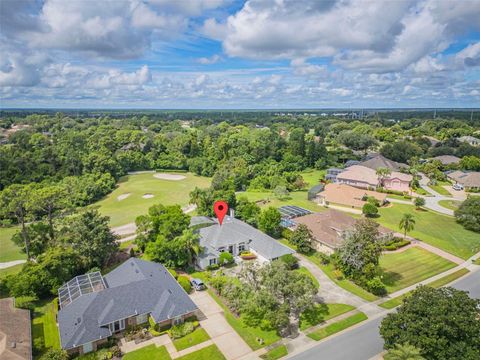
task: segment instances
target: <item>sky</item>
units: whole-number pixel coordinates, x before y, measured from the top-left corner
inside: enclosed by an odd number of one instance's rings
[[[369,1],[365,0],[116,0],[0,0],[0,107],[5,108],[143,108],[168,109],[378,108],[397,107],[480,107],[480,0]]]

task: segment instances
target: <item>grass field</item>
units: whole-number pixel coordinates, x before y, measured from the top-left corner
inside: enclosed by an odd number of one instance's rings
[[[420,211],[415,210],[413,206],[400,204],[393,204],[393,206],[386,208],[379,208],[379,214],[382,215],[374,220],[380,223],[380,224],[393,230],[401,232],[398,225],[404,213],[413,213],[416,222],[415,229],[408,234],[427,243],[442,249],[461,258],[466,259],[480,251],[480,237],[477,233],[464,229],[461,225],[456,222],[454,218],[431,211],[420,210]]]
[[[210,289],[207,289],[208,292],[217,303],[221,306],[224,311],[224,315],[227,321],[234,329],[244,340],[253,350],[257,350],[261,348],[269,345],[281,339],[277,334],[275,330],[271,330],[267,331],[261,329],[257,327],[251,327],[246,325],[241,317],[234,316],[228,308],[218,296]],[[256,340],[258,337],[264,340],[264,344],[262,345]]]
[[[387,254],[380,256],[380,266],[383,271],[382,280],[386,286],[388,292],[391,293],[419,282],[456,266],[454,263],[447,260],[422,248],[413,247],[402,252]]]
[[[440,181],[436,184],[438,185],[427,185],[431,188],[438,193],[445,196],[452,196],[452,194],[442,186],[447,185],[452,185],[448,182],[442,182]]]
[[[92,205],[98,206],[101,213],[110,216],[110,222],[111,226],[117,226],[126,224],[134,221],[137,216],[145,214],[150,206],[161,203],[167,205],[178,204],[182,206],[188,205],[189,201],[189,193],[196,187],[204,188],[210,186],[210,179],[189,173],[182,173],[186,178],[178,181],[168,180],[163,180],[155,178],[153,173],[145,173],[141,174],[129,175],[121,178],[116,189],[105,198]],[[153,194],[153,198],[145,199],[142,197],[145,194]],[[130,194],[128,197],[122,200],[118,200],[118,196]]]
[[[19,227],[10,227],[6,228],[0,228],[0,262],[7,262],[17,260],[26,259],[26,255],[20,251],[19,247],[14,244],[11,240],[11,237],[18,231]]]
[[[445,276],[438,279],[426,285],[435,288],[441,287],[448,284],[453,281],[469,273],[469,269],[464,268]],[[386,309],[391,309],[398,306],[402,304],[404,299],[411,296],[412,290],[406,293],[391,299],[378,305]]]
[[[342,304],[317,304],[314,311],[307,311],[302,314],[300,320],[300,329],[304,330],[340,315],[355,309],[355,307],[350,305]]]
[[[287,347],[285,345],[281,345],[272,349],[266,353],[260,356],[260,358],[267,360],[276,360],[281,358],[287,355],[288,353]]]
[[[183,356],[176,359],[179,360],[225,360],[225,358],[216,345],[211,345],[202,349]],[[141,358],[144,359],[148,359],[146,358]]]
[[[32,342],[37,352],[42,352],[50,348],[60,348],[60,341],[58,329],[56,325],[56,316],[58,311],[57,298],[52,301],[40,301],[33,311],[32,328]]]
[[[326,173],[326,170],[315,170],[311,169],[313,170],[305,170],[305,171],[301,173],[301,175],[306,183],[308,184],[308,188],[310,188],[320,183],[320,179],[324,177]]]
[[[316,212],[325,211],[325,208],[307,199],[307,191],[301,191],[291,192],[288,198],[283,200],[278,200],[272,192],[260,192],[248,191],[246,192],[241,192],[237,193],[237,198],[243,196],[247,197],[249,201],[255,201],[264,200],[268,202],[264,204],[258,204],[262,207],[270,207],[268,206],[278,207],[286,205],[296,205],[303,208]]]
[[[9,275],[19,273],[23,266],[23,264],[18,264],[20,265],[17,265],[3,269],[0,269],[0,280]]]
[[[197,328],[191,333],[181,338],[177,339],[174,340],[173,343],[176,349],[179,351],[183,350],[187,348],[201,343],[210,339],[209,335],[206,332],[203,328]]]
[[[456,200],[441,200],[437,203],[441,206],[451,210],[457,210],[460,205],[463,202]]]
[[[331,324],[325,327],[315,331],[307,335],[309,337],[316,341],[322,340],[323,339],[334,334],[365,320],[368,318],[364,313],[360,312],[356,314],[344,319],[337,322]]]
[[[153,344],[147,346],[132,352],[126,354],[121,358],[124,360],[142,360],[146,359],[153,360],[170,360],[171,358],[165,346],[158,347]]]

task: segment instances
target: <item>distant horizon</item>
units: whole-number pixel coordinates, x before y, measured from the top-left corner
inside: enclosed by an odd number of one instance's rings
[[[122,108],[96,107],[18,107],[0,107],[0,111],[5,111],[14,110],[18,111],[53,110],[113,110],[111,111],[119,110],[142,111],[146,110],[157,111],[335,111],[340,110],[349,111],[394,110],[411,110],[430,111],[441,110],[439,111],[451,110],[480,111],[480,107],[326,107],[318,108],[310,107],[274,108],[192,108],[144,108],[126,107]]]

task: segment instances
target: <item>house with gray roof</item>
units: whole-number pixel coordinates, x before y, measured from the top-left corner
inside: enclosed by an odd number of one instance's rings
[[[357,164],[369,168],[375,170],[379,168],[387,168],[393,171],[399,171],[403,168],[408,168],[408,165],[390,160],[381,155],[377,155],[364,161]]]
[[[99,272],[78,276],[62,286],[59,290],[59,304],[60,308],[57,318],[61,343],[61,347],[71,353],[85,353],[96,350],[99,345],[106,342],[108,338],[116,333],[122,332],[126,327],[147,323],[150,317],[161,327],[183,322],[187,318],[197,313],[197,306],[163,265],[135,258],[131,258],[103,277]]]
[[[256,254],[259,261],[269,261],[274,260],[286,254],[293,254],[294,251],[263,232],[240,220],[235,218],[232,211],[229,215],[225,217],[221,226],[216,220],[202,218],[203,222],[199,221],[193,216],[191,224],[196,230],[200,237],[200,245],[204,251],[197,258],[197,266],[202,269],[206,268],[210,265],[218,264],[220,254],[223,252],[230,252],[234,257],[238,257],[242,251],[248,251]]]

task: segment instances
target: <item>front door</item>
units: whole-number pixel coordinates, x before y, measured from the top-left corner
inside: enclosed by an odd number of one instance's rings
[[[229,250],[228,250],[230,254],[231,252],[232,256],[234,252],[234,247],[235,246],[231,245],[229,246]]]

